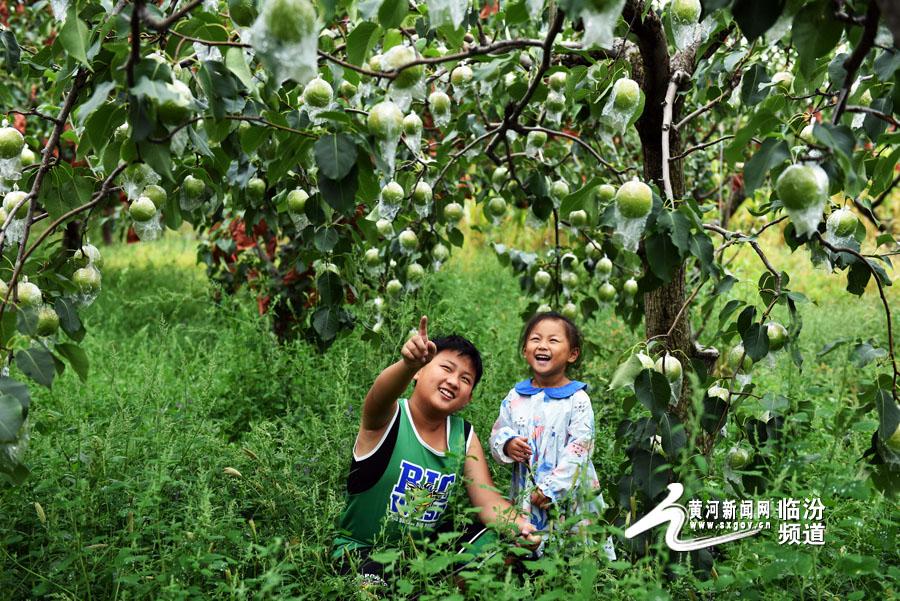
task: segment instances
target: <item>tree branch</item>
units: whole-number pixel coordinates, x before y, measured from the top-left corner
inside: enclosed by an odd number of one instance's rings
[[[863,113],[870,114],[896,127],[900,127],[900,122],[891,116],[883,112],[864,106],[849,105],[844,108],[845,112],[858,113]]]
[[[507,110],[502,123],[496,135],[488,145],[486,152],[491,154],[499,141],[500,137],[505,136],[506,131],[515,123],[530,100],[541,81],[543,75],[549,67],[552,55],[551,51],[554,39],[562,29],[564,14],[558,7],[548,30],[547,35],[542,45],[543,51],[541,62],[534,77],[522,98],[512,108]]]
[[[832,123],[837,125],[845,109],[851,86],[856,78],[856,74],[864,59],[873,46],[877,32],[880,13],[877,3],[871,0],[868,7],[863,34],[852,54],[843,63],[846,74],[833,116]]]

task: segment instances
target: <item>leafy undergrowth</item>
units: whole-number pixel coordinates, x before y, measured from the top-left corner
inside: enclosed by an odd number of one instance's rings
[[[362,399],[377,371],[396,358],[400,343],[421,312],[429,314],[432,334],[454,331],[469,335],[484,352],[485,376],[465,414],[485,440],[504,394],[525,372],[515,350],[522,306],[515,281],[487,252],[470,249],[393,312],[381,346],[362,340],[362,327],[340,340],[323,356],[302,343],[280,347],[248,298],[214,303],[201,268],[193,266],[193,243],[173,236],[154,244],[105,248],[104,292],[84,315],[91,369],[86,385],[67,371],[49,392],[36,392],[31,414],[30,477],[21,488],[0,488],[0,597],[11,599],[353,598],[353,582],[335,575],[328,557]],[[873,411],[836,423],[842,409],[855,409],[859,384],[872,378],[874,363],[858,369],[848,360],[849,344],[817,357],[824,345],[842,337],[872,339],[875,346],[886,346],[884,319],[875,294],[857,300],[843,292],[843,278],[797,270],[791,287],[817,302],[802,305],[804,368],[798,373],[785,355],[753,371],[758,389],[807,403],[763,498],[820,496],[826,507],[825,546],[778,545],[774,531],[720,547],[714,572],[694,572],[685,562],[665,564],[666,548],[658,541],[645,558],[629,558],[619,540],[619,561],[607,564],[596,546],[545,557],[520,576],[509,571],[498,553],[479,571],[462,572],[466,593],[436,571],[448,562],[448,555],[393,560],[398,586],[388,599],[424,591],[421,598],[594,599],[736,598],[747,599],[872,599],[898,594],[897,506],[870,488],[860,458],[877,423]],[[583,328],[602,351],[585,362],[580,377],[592,384],[599,437],[594,460],[606,487],[623,456],[613,448],[616,426],[625,415],[616,398],[602,392],[621,356],[640,339],[603,312]],[[729,423],[727,440],[718,446],[701,481],[705,491],[731,491],[723,475],[723,454],[740,433]],[[748,280],[735,286],[736,293],[752,299],[758,268],[745,250],[731,268]],[[776,265],[803,264],[778,248],[771,259]],[[499,488],[506,489],[508,474],[492,465]],[[766,409],[752,398],[741,409],[752,414]]]

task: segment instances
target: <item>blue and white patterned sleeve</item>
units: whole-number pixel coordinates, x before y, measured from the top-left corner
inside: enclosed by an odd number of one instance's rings
[[[511,390],[502,402],[499,415],[493,426],[489,444],[493,458],[499,463],[510,464],[514,463],[514,460],[505,454],[503,449],[507,441],[512,438],[518,436],[512,417],[511,406],[511,400],[515,392]]]
[[[589,397],[586,392],[580,390],[571,397],[573,406],[565,438],[557,443],[563,447],[558,451],[556,466],[537,483],[542,492],[554,502],[558,501],[573,489],[577,479],[585,476],[584,472],[590,463],[594,440],[594,416]]]

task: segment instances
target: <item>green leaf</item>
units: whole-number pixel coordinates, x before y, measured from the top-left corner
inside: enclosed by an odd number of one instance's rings
[[[691,224],[691,220],[682,213],[677,211],[674,212],[666,210],[662,210],[657,217],[657,225],[662,229],[669,233],[673,244],[677,247],[680,256],[685,256],[690,250]]]
[[[6,70],[11,73],[18,71],[18,66],[21,54],[21,51],[14,34],[11,30],[5,29],[0,34],[0,42],[4,49],[4,57]]]
[[[321,307],[312,315],[312,322],[314,329],[320,338],[326,343],[335,339],[340,327],[340,313],[338,307]]]
[[[65,358],[66,358],[82,382],[86,382],[88,373],[89,363],[86,353],[81,347],[71,343],[62,343],[55,346],[55,350]]]
[[[672,457],[686,444],[687,440],[686,432],[684,427],[676,416],[670,413],[665,413],[659,417],[659,433],[662,443],[663,448],[668,457]]]
[[[759,64],[753,64],[745,73],[742,80],[741,89],[741,100],[743,104],[748,105],[757,104],[766,98],[770,92],[770,88],[766,87],[759,87],[763,84],[770,82],[770,78],[764,66]]]
[[[77,18],[76,7],[76,3],[72,2],[66,21],[59,32],[58,38],[65,51],[83,65],[88,66],[88,59],[86,53],[86,49],[89,45],[89,41],[90,33],[87,26],[84,22]]]
[[[865,264],[857,260],[850,265],[847,277],[847,291],[858,296],[862,296],[865,291],[869,280],[871,276],[871,272]]]
[[[773,138],[766,138],[759,149],[745,165],[744,174],[744,180],[745,192],[749,197],[755,190],[761,186],[766,176],[771,169],[790,159],[790,153],[786,141]]]
[[[703,402],[703,414],[701,417],[701,427],[708,433],[712,434],[716,432],[721,428],[721,424],[724,423],[723,417],[729,408],[729,404],[719,397],[713,397],[705,396]]]
[[[357,146],[353,139],[347,134],[341,133],[323,136],[314,143],[314,153],[319,171],[330,180],[342,180],[354,166],[357,160]]]
[[[842,125],[834,125],[827,123],[814,123],[813,133],[816,139],[826,146],[844,157],[849,162],[852,157],[853,151],[856,144],[856,139],[852,131],[848,126]]]
[[[80,123],[84,123],[87,118],[98,108],[105,102],[109,94],[115,87],[115,83],[111,81],[108,81],[97,84],[90,99],[80,106],[77,114],[77,118]]]
[[[750,357],[754,362],[758,361],[767,355],[769,350],[769,342],[767,334],[767,329],[764,325],[757,323],[753,323],[745,330],[741,332],[741,336],[746,355]]]
[[[799,56],[799,65],[801,73],[808,76],[812,73],[816,59],[826,54],[833,49],[840,39],[843,29],[842,24],[833,17],[834,11],[831,0],[818,0],[807,4],[795,15],[792,27],[792,39]],[[841,86],[844,82],[835,82],[836,86]]]
[[[884,49],[875,60],[874,65],[875,74],[881,82],[889,82],[898,68],[900,68],[900,51],[893,49]]]
[[[30,405],[30,393],[27,385],[11,378],[0,376],[0,393],[12,396],[18,399],[23,409],[23,413],[27,416]]]
[[[408,12],[408,4],[407,0],[384,0],[379,9],[378,14],[378,18],[379,22],[383,28],[388,29],[399,27]]]
[[[850,352],[850,359],[856,366],[860,368],[864,367],[873,361],[883,358],[888,356],[888,352],[883,348],[873,346],[870,342],[856,343]]]
[[[711,238],[704,232],[699,232],[690,237],[690,251],[693,256],[697,258],[703,272],[711,276],[717,275],[717,268],[714,262],[714,250]]]
[[[870,139],[874,141],[882,134],[886,131],[888,123],[882,119],[872,114],[866,114],[863,125],[866,132]],[[880,111],[885,114],[891,115],[893,111],[893,104],[891,98],[887,97],[880,97],[873,100],[870,106],[873,109]]]
[[[654,417],[659,417],[664,414],[671,398],[671,388],[669,383],[665,376],[655,371],[649,370],[642,370],[635,379],[634,384],[634,388],[636,396],[641,403],[649,410]]]
[[[323,175],[319,177],[319,189],[322,197],[326,202],[330,206],[341,213],[349,215],[355,210],[355,198],[358,186],[357,179],[357,170],[355,165],[346,176],[340,180],[333,180]]]
[[[875,391],[875,404],[880,418],[878,432],[879,438],[883,441],[889,440],[900,424],[900,406],[893,400],[890,389],[886,389],[879,385]],[[886,384],[890,387],[890,379]]]
[[[778,0],[763,2],[756,0],[735,0],[731,10],[734,18],[746,38],[751,41],[765,33],[778,20],[785,6],[785,0]]]
[[[344,289],[342,280],[338,275],[330,271],[327,271],[317,279],[317,289],[321,303],[327,305],[341,305],[344,301]]]
[[[243,48],[231,47],[226,50],[224,57],[225,65],[238,79],[248,89],[253,90],[255,87],[252,74],[247,63]]]
[[[647,261],[653,274],[664,283],[669,282],[673,276],[680,263],[680,259],[677,247],[672,242],[669,235],[662,233],[655,233],[644,240],[647,257]]]
[[[18,433],[24,420],[24,413],[22,405],[15,397],[3,393],[0,397],[0,443],[10,443],[18,441]]]
[[[74,341],[79,342],[84,338],[86,332],[78,315],[75,303],[62,297],[57,297],[54,302],[54,310],[60,318],[60,325],[63,331]]]
[[[20,370],[38,383],[48,388],[51,388],[55,373],[55,365],[53,355],[45,348],[33,346],[31,348],[19,351],[15,355],[15,363]]]
[[[347,37],[347,59],[349,63],[359,66],[363,65],[366,57],[378,41],[381,28],[375,23],[368,21],[364,21],[358,24]]]
[[[320,251],[324,253],[330,252],[335,247],[339,240],[339,236],[337,232],[334,228],[327,227],[319,230],[315,233],[314,242],[316,248]]]
[[[75,186],[72,169],[68,164],[60,162],[48,174],[40,191],[39,200],[51,217],[55,218],[77,206],[77,200],[72,193]]]
[[[643,366],[635,355],[632,355],[624,362],[617,367],[610,382],[608,389],[613,390],[629,386],[633,386],[635,378],[642,370]]]

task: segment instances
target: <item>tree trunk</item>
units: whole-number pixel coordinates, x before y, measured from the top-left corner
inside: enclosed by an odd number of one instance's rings
[[[669,57],[663,25],[655,13],[651,11],[643,15],[643,2],[629,1],[622,16],[630,22],[637,36],[641,59],[639,64],[634,64],[633,73],[646,96],[643,112],[636,125],[642,146],[644,180],[656,183],[659,190],[663,190],[663,162],[662,149],[663,113],[667,88],[674,69]],[[688,359],[694,356],[689,309],[684,311],[675,325],[675,319],[685,301],[685,271],[683,265],[677,269],[670,282],[644,295],[645,327],[647,339],[659,336],[665,348],[688,367]],[[675,199],[683,197],[685,186],[682,160],[670,163],[670,180]],[[675,409],[676,416],[683,419],[690,405],[690,382],[685,378],[680,399]],[[677,131],[670,130],[670,157],[681,153],[681,139]],[[682,102],[676,96],[672,122],[677,122]],[[646,257],[642,251],[645,270],[649,268]],[[671,328],[672,334],[666,336]]]

